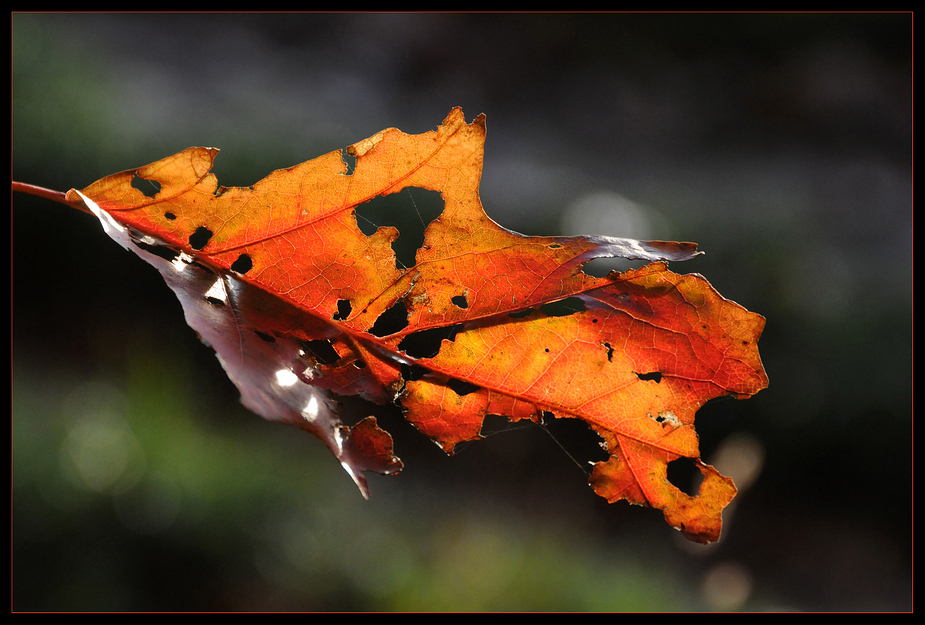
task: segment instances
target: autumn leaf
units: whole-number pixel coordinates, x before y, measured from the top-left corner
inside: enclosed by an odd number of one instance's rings
[[[593,236],[532,238],[504,229],[485,215],[478,194],[485,135],[484,115],[467,124],[457,107],[437,130],[414,136],[390,128],[345,149],[357,161],[351,173],[340,150],[271,175],[249,188],[221,188],[210,172],[217,149],[192,148],[152,164],[104,178],[80,191],[70,190],[64,200],[97,216],[110,236],[157,268],[181,301],[187,321],[214,350],[248,408],[270,420],[297,425],[323,441],[367,496],[364,471],[395,473],[403,467],[392,451],[392,439],[371,416],[350,427],[337,416],[335,398],[354,394],[378,403],[399,402],[407,419],[451,455],[457,444],[479,438],[486,415],[541,422],[544,414],[583,420],[599,434],[610,459],[594,465],[589,482],[600,496],[661,509],[669,523],[697,542],[715,541],[721,533],[722,511],[737,492],[731,480],[700,460],[694,413],[708,400],[719,396],[748,397],[768,385],[756,345],[765,319],[720,296],[701,275],[675,275],[664,262],[692,259],[698,253],[694,244]],[[380,227],[367,236],[358,225],[357,209],[366,202],[411,187],[440,192],[444,211],[428,225],[411,268],[395,261],[396,228]],[[667,480],[668,463],[690,457],[705,478],[696,496],[687,495]],[[582,272],[583,264],[604,256],[654,261],[638,269],[597,278]]]

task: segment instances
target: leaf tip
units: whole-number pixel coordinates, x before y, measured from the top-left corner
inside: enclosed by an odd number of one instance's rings
[[[341,450],[339,458],[342,466],[354,481],[365,499],[369,499],[368,484],[363,472],[371,471],[386,475],[398,474],[403,468],[403,463],[393,452],[393,440],[390,434],[379,427],[375,417],[369,416],[352,427],[340,426],[338,433]]]
[[[658,261],[682,261],[692,259],[705,253],[698,249],[698,243],[654,240],[648,241],[600,235],[591,235],[582,237],[596,246],[582,254],[582,260],[591,260],[597,258],[618,257],[633,260]]]

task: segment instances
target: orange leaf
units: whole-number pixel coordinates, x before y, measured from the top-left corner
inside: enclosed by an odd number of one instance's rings
[[[249,188],[220,188],[210,171],[217,149],[195,147],[147,166],[110,176],[66,197],[72,203],[83,201],[118,241],[158,268],[182,301],[188,321],[214,349],[249,407],[266,418],[298,425],[322,439],[367,494],[363,471],[397,472],[402,465],[392,454],[392,440],[371,418],[345,427],[331,409],[330,396],[356,394],[376,402],[399,400],[410,422],[452,454],[455,444],[478,438],[486,414],[539,421],[544,413],[586,421],[600,435],[611,459],[594,467],[590,482],[601,497],[661,508],[668,522],[693,540],[707,542],[719,538],[722,510],[736,494],[732,481],[700,461],[694,414],[709,399],[723,395],[746,398],[768,385],[756,347],[765,319],[721,297],[700,275],[674,275],[663,261],[688,259],[698,254],[694,243],[646,242],[608,237],[527,237],[502,228],[485,215],[478,196],[485,134],[484,115],[468,125],[457,107],[436,131],[411,136],[390,128],[346,149],[357,161],[350,174],[339,150],[271,175]],[[445,204],[442,214],[428,226],[413,268],[397,269],[392,244],[398,232],[383,226],[368,236],[359,229],[355,209],[375,197],[395,193],[408,186],[439,191]],[[667,464],[680,457],[692,458],[705,477],[698,496],[687,496],[667,480]],[[638,269],[596,278],[581,272],[582,265],[595,258],[612,256],[657,261]],[[150,196],[135,188],[139,178],[156,184]]]

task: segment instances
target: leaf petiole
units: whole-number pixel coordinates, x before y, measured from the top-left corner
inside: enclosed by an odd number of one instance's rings
[[[65,193],[26,183],[12,181],[12,190],[37,196],[64,204],[82,211],[88,214],[92,214],[83,203],[71,202],[67,200]]]

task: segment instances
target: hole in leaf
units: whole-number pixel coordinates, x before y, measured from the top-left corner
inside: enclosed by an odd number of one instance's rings
[[[456,324],[452,326],[429,329],[412,333],[405,337],[398,345],[398,349],[405,352],[409,356],[416,358],[433,358],[438,354],[444,339],[454,341],[457,334],[464,329],[462,324]]]
[[[254,330],[258,337],[262,340],[269,343],[274,343],[276,339],[271,335],[264,332],[258,330]]]
[[[667,464],[667,475],[669,482],[685,493],[689,496],[694,497],[698,496],[701,482],[702,482],[702,474],[694,463],[690,458],[681,457]]]
[[[541,427],[556,443],[571,460],[585,473],[589,473],[589,462],[598,462],[607,460],[609,456],[601,445],[602,439],[586,422],[580,419],[566,418],[557,418],[550,412],[544,411]]]
[[[655,381],[656,383],[660,383],[662,376],[661,372],[641,373],[636,373],[639,380],[646,381]],[[612,348],[611,351],[612,354]]]
[[[344,299],[340,299],[337,303],[338,312],[332,316],[332,320],[337,321],[342,321],[348,318],[352,311],[352,307],[349,300]]]
[[[424,242],[424,232],[427,226],[443,212],[444,204],[442,196],[439,192],[416,188],[407,188],[399,193],[376,197],[366,203],[356,207],[354,212],[359,229],[368,236],[373,235],[380,226],[392,226],[398,229],[400,236],[391,244],[396,257],[396,268],[403,269],[414,266],[416,262],[416,254]]]
[[[225,302],[221,299],[217,297],[206,295],[206,299],[210,304],[221,307],[225,306]]]
[[[231,270],[243,275],[249,271],[253,266],[252,260],[248,254],[241,254],[231,265]]]
[[[175,220],[177,216],[173,213],[168,211],[164,213],[164,217],[169,220]]]
[[[134,188],[138,190],[147,197],[152,198],[156,196],[161,190],[162,186],[158,181],[143,178],[135,172],[130,184]]]
[[[321,339],[319,340],[313,340],[302,342],[303,349],[311,354],[319,364],[328,365],[336,364],[339,360],[340,356],[328,339]]]
[[[199,226],[196,230],[189,238],[189,245],[194,249],[201,250],[206,246],[213,235],[212,231],[203,226]]]
[[[512,429],[512,422],[506,416],[488,413],[483,419],[480,431],[480,435],[484,438],[508,431]]]
[[[346,166],[346,171],[344,175],[353,175],[357,161],[354,149],[351,147],[347,147],[343,149],[341,154],[342,160]]]
[[[569,297],[564,299],[544,304],[539,308],[545,315],[556,317],[570,315],[587,310],[583,300],[577,297]]]
[[[464,381],[451,378],[446,385],[460,396],[462,396],[479,391],[481,387],[471,383]]]
[[[612,362],[613,352],[614,354],[614,349],[610,343],[605,341],[602,345],[606,348],[607,352],[607,357],[609,362]],[[597,322],[596,318],[594,321]]]
[[[416,381],[422,378],[430,372],[427,368],[417,365],[410,365],[402,364],[400,367],[402,378],[407,381]]]
[[[520,311],[515,312],[511,312],[507,314],[509,318],[517,319],[524,318],[528,316],[534,312],[534,308],[527,308],[527,309]]]
[[[668,428],[669,427],[673,429],[681,426],[683,424],[678,417],[670,410],[659,411],[656,415],[647,415],[664,428]]]
[[[458,295],[451,298],[451,302],[455,305],[461,309],[468,309],[468,303],[466,297],[463,295]]]
[[[384,337],[398,332],[408,326],[407,313],[407,309],[405,305],[402,301],[398,301],[380,315],[373,326],[367,331],[371,334],[378,337]]]

